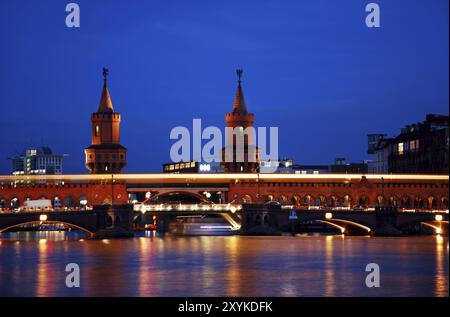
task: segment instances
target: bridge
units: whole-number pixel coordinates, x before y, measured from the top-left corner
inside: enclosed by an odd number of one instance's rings
[[[407,233],[416,233],[428,228],[430,233],[448,235],[448,211],[444,210],[435,212],[420,211],[416,212],[406,211],[401,211],[391,208],[378,208],[374,210],[364,210],[337,208],[299,208],[295,206],[289,206],[266,204],[149,204],[136,206],[133,211],[132,205],[96,206],[90,210],[63,211],[59,210],[31,212],[12,212],[0,213],[0,233],[9,230],[25,225],[34,224],[60,223],[86,232],[90,237],[132,236],[132,225],[139,222],[143,223],[153,221],[158,222],[158,230],[167,231],[170,223],[180,217],[217,216],[229,223],[232,230],[240,234],[266,234],[271,235],[292,230],[299,226],[313,223],[318,223],[335,228],[343,234],[348,235],[361,235]]]
[[[131,226],[133,219],[133,211],[131,205],[117,205],[113,207],[109,206],[96,206],[92,209],[82,210],[83,209],[68,211],[54,210],[50,210],[30,212],[6,212],[0,213],[0,233],[10,230],[13,230],[19,227],[36,224],[40,225],[45,224],[62,224],[68,227],[80,230],[84,232],[90,237],[94,238],[111,237],[127,237],[133,235]]]
[[[163,231],[167,230],[168,224],[178,217],[210,216],[215,215],[220,216],[231,225],[234,230],[241,234],[275,234],[288,231],[297,226],[315,222],[336,228],[344,235],[365,235],[380,234],[391,235],[395,234],[424,232],[427,227],[430,234],[448,234],[448,210],[443,210],[434,212],[424,211],[400,211],[394,208],[379,208],[372,210],[333,208],[296,208],[296,206],[289,206],[265,204],[223,204],[219,205],[189,204],[161,204],[157,205],[143,205],[139,211],[144,215],[148,215],[162,224],[159,229]],[[294,214],[296,219],[291,219]]]

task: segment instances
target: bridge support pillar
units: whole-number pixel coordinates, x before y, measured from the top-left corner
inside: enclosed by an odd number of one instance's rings
[[[277,217],[277,212],[279,212],[281,208],[280,206],[271,206],[260,204],[244,204],[241,213],[242,217],[241,234],[246,235],[281,235],[281,231],[279,229]]]
[[[133,213],[134,213],[132,205],[113,205],[111,206],[94,206],[98,219],[98,230],[95,232],[93,237],[98,239],[109,238],[131,237],[135,236],[132,229],[132,225]]]

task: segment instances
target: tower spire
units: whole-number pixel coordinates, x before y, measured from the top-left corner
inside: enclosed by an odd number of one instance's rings
[[[246,114],[247,110],[241,84],[241,80],[243,73],[243,69],[240,68],[236,70],[236,72],[238,79],[238,84],[235,101],[234,101],[232,113],[237,113]]]
[[[109,113],[114,112],[114,110],[107,85],[107,76],[109,75],[109,71],[107,67],[103,67],[103,72],[102,72],[104,80],[104,83],[101,98],[97,112],[102,113]]]

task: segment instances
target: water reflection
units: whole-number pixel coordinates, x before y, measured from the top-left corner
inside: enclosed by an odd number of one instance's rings
[[[376,237],[346,237],[342,236],[252,237],[237,236],[219,237],[185,237],[159,236],[152,232],[145,232],[133,239],[87,240],[66,232],[22,232],[0,236],[0,295],[7,296],[326,296],[448,296],[448,237],[436,236],[390,238]],[[381,266],[381,288],[369,290],[365,285],[365,266],[373,261]],[[80,264],[81,286],[78,290],[65,287],[65,266],[69,263]]]

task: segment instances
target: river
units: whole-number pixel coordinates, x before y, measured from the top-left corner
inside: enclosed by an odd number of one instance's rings
[[[22,232],[4,233],[0,235],[0,296],[325,296],[449,296],[448,265],[449,237],[433,236],[391,237],[353,237],[337,235],[318,235],[267,237],[234,236],[220,237],[188,237],[156,236],[148,232],[130,239],[91,240],[83,239],[75,232]],[[68,263],[77,263],[80,269],[80,288],[68,288],[65,283],[66,275],[65,268]],[[367,273],[365,269],[368,263],[377,263],[380,269],[380,287],[368,288],[365,283]]]

